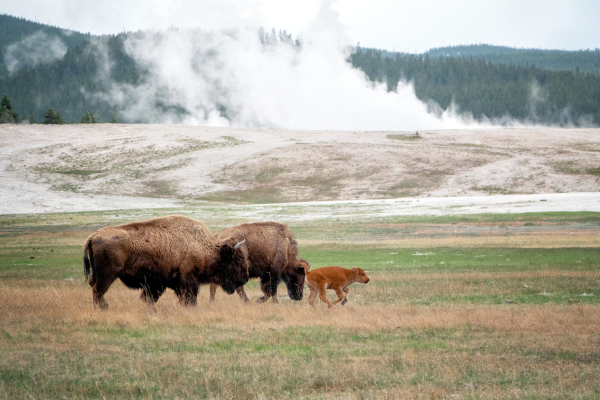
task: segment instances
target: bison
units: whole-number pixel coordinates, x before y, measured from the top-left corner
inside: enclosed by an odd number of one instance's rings
[[[248,250],[249,270],[249,278],[260,278],[262,292],[265,294],[256,301],[260,303],[265,302],[271,297],[274,303],[277,303],[277,289],[279,282],[283,280],[287,287],[289,297],[294,300],[301,300],[303,296],[304,281],[308,265],[306,261],[298,259],[297,243],[291,231],[286,225],[275,222],[262,222],[239,225],[219,232],[214,236],[221,239],[232,236],[245,239]],[[236,291],[245,303],[250,301],[241,285]],[[213,284],[210,288],[210,300],[214,300],[217,286]]]
[[[307,271],[306,282],[310,290],[308,301],[311,306],[314,306],[314,302],[318,293],[320,299],[328,305],[329,308],[340,302],[343,306],[348,300],[349,286],[354,283],[361,283],[365,284],[369,282],[369,279],[362,268],[357,268],[347,269],[335,266],[319,268],[311,271]],[[326,298],[326,289],[331,289],[335,290],[338,296],[338,300],[331,302]]]
[[[236,288],[246,283],[249,278],[247,249],[244,240],[234,234],[218,238],[212,235],[201,221],[178,215],[163,217],[116,226],[109,226],[100,229],[89,236],[84,245],[84,267],[85,277],[92,288],[94,305],[104,309],[109,306],[103,296],[115,279],[119,278],[129,288],[142,290],[141,298],[152,305],[157,301],[167,288],[173,289],[183,305],[195,305],[200,284],[207,283],[219,284],[226,292],[232,294]]]

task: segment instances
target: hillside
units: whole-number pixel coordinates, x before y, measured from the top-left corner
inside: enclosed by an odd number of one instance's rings
[[[26,68],[30,69],[41,63],[49,62],[54,60],[53,54],[48,53],[48,43],[54,44],[58,38],[65,51],[78,47],[83,41],[90,39],[91,35],[47,25],[0,13],[0,79],[9,75],[9,61],[13,62],[16,69]],[[21,50],[25,50],[29,54],[23,54]]]
[[[142,208],[152,204],[163,206],[209,201],[241,203],[261,203],[412,198],[589,192],[600,192],[600,171],[598,167],[600,133],[598,129],[484,129],[419,132],[419,137],[407,132],[288,131],[198,127],[175,125],[139,125],[100,124],[55,126],[6,125],[1,127],[0,158],[0,195],[6,202],[3,213],[11,213],[10,207],[51,211],[71,203],[86,210],[85,204],[103,204],[107,208]]]
[[[448,57],[435,57],[416,55],[398,55],[394,58],[384,57],[377,50],[360,48],[350,56],[352,65],[364,71],[371,81],[386,83],[389,91],[394,90],[400,81],[412,82],[417,97],[439,113],[454,106],[462,113],[470,114],[478,121],[490,119],[499,124],[514,120],[522,122],[564,126],[574,125],[585,126],[600,124],[600,75],[596,72],[583,73],[566,71],[551,71],[533,66],[526,67],[513,64],[487,62],[484,58]]]

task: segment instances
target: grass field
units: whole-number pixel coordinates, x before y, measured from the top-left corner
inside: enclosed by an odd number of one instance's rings
[[[0,216],[0,398],[213,398],[232,399],[289,398],[326,399],[423,398],[428,399],[503,398],[550,399],[600,399],[600,215],[591,213],[489,214],[449,217],[332,218],[308,221],[288,220],[300,243],[300,256],[310,261],[313,268],[331,265],[364,267],[372,281],[368,285],[352,286],[348,304],[328,309],[319,299],[313,309],[305,301],[286,300],[284,286],[280,285],[280,304],[242,304],[237,296],[218,291],[216,302],[208,303],[208,287],[201,288],[198,307],[188,309],[178,304],[172,290],[163,295],[152,312],[139,298],[139,294],[116,281],[107,293],[108,312],[93,311],[90,286],[83,282],[82,244],[87,235],[99,227],[171,213],[178,210],[136,211]],[[184,210],[189,215],[207,222],[212,232],[244,221],[223,207]],[[246,286],[250,298],[260,297],[256,280]]]

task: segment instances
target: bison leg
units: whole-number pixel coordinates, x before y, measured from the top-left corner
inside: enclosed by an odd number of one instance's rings
[[[243,286],[241,286],[237,288],[236,291],[242,300],[243,302],[248,303],[251,301],[245,292],[245,291]]]
[[[338,299],[331,304],[334,305],[338,303],[344,299],[344,295],[342,289],[338,287],[337,287],[333,290],[335,290],[338,297]]]
[[[141,299],[150,305],[154,305],[158,301],[159,297],[163,294],[166,288],[165,286],[157,286],[145,285],[142,290]]]
[[[104,310],[108,308],[108,304],[104,298],[104,295],[110,286],[114,281],[116,277],[100,276],[96,276],[94,280],[95,284],[92,288],[93,296],[94,308],[99,307]]]
[[[273,297],[273,302],[276,303],[278,302],[277,298],[277,294],[278,278],[277,274],[272,271],[264,273],[261,277],[261,289],[265,295],[257,300],[258,303],[263,303],[268,300],[269,297]]]
[[[341,303],[341,305],[343,305],[347,303],[348,301],[349,288],[347,287],[343,289],[343,291],[345,294],[344,300]]]
[[[178,287],[174,289],[176,294],[178,297],[180,302],[186,306],[197,306],[197,296],[199,288],[199,284],[194,282],[182,282]]]
[[[211,302],[215,301],[215,297],[217,288],[217,286],[218,285],[210,283],[210,300]]]
[[[251,301],[250,300],[246,294],[243,288],[243,286],[241,286],[236,289],[236,291],[242,300],[243,301],[247,303]],[[210,300],[212,303],[215,299],[216,292],[218,285],[214,284],[210,284]]]

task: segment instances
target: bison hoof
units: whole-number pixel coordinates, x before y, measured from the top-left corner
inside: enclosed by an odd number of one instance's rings
[[[256,303],[263,303],[267,301],[268,297],[264,296],[260,297],[260,298],[256,300]]]
[[[94,302],[94,307],[95,309],[99,307],[102,310],[107,310],[108,308],[108,304],[105,299],[103,299],[99,302]]]
[[[347,301],[345,298],[341,303],[342,306],[347,303]]]

